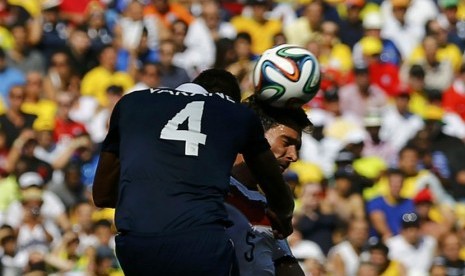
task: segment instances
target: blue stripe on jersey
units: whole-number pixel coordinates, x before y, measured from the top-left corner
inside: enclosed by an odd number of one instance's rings
[[[266,198],[264,195],[257,191],[254,191],[249,189],[244,185],[238,181],[238,180],[231,176],[230,179],[230,186],[234,186],[235,187],[248,199],[254,201],[258,201],[262,202],[266,204],[267,203]]]

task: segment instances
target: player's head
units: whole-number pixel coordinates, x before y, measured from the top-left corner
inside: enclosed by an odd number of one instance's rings
[[[236,77],[229,72],[225,70],[219,69],[208,69],[199,74],[192,82],[197,84],[201,86],[211,93],[221,93],[226,95],[232,98],[235,102],[240,102],[241,96],[240,87]]]
[[[244,100],[244,104],[253,109],[258,115],[260,119],[265,132],[279,125],[285,125],[290,127],[298,131],[299,133],[304,132],[309,133],[312,131],[313,125],[302,108],[280,108],[271,106],[261,101],[257,100],[255,95],[253,95]]]
[[[265,136],[270,144],[271,149],[278,161],[283,172],[292,162],[298,161],[298,152],[301,145],[301,136],[302,132],[310,132],[312,128],[312,124],[308,118],[304,110],[300,108],[292,109],[277,108],[268,105],[256,100],[254,95],[245,100],[245,104],[251,108],[258,114],[265,132]]]

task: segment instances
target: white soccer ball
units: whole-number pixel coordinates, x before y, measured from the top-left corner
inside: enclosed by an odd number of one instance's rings
[[[283,44],[267,50],[262,54],[255,66],[253,73],[254,90],[259,100],[267,103],[275,107],[298,108],[312,99],[319,90],[320,82],[320,68],[316,57],[309,51],[299,46],[287,44]]]

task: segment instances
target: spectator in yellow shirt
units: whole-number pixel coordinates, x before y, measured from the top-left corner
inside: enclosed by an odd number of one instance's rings
[[[323,20],[323,8],[322,4],[318,1],[313,1],[306,6],[303,12],[303,15],[296,20],[290,24],[284,29],[284,33],[287,39],[288,43],[298,45],[305,48],[307,44],[315,35],[320,33],[320,27]]]
[[[273,40],[274,36],[282,31],[282,25],[281,21],[273,19],[267,19],[265,15],[269,9],[268,0],[248,0],[246,4],[252,6],[252,16],[248,17],[244,15],[232,17],[231,22],[237,32],[248,32],[252,38],[252,49],[254,53],[259,55],[269,48],[273,47]]]
[[[440,23],[440,21],[436,19],[432,19],[426,22],[426,36],[432,35],[436,40],[438,45],[437,53],[437,57],[438,61],[448,60],[453,66],[454,72],[458,72],[460,68],[462,61],[462,54],[459,47],[457,45],[448,42],[448,32],[447,27]],[[411,65],[426,58],[424,47],[420,43],[413,51],[409,59]]]
[[[322,38],[321,36],[320,51],[319,60],[322,67],[336,69],[340,71],[344,74],[346,74],[350,72],[353,66],[352,61],[351,49],[346,45],[340,42],[338,38],[339,27],[335,22],[329,21],[324,21],[321,26]]]
[[[108,102],[106,90],[110,85],[118,85],[123,87],[125,92],[134,85],[134,81],[128,73],[124,72],[116,71],[117,51],[111,46],[105,46],[102,50],[99,56],[99,66],[98,66],[85,74],[81,84],[81,94],[95,97],[101,106],[107,106]]]

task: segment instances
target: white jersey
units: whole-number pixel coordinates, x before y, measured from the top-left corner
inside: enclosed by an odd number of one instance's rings
[[[263,195],[256,191],[249,190],[242,184],[235,179],[231,177],[230,184],[233,195],[240,198],[241,204],[246,205],[252,205],[256,209],[262,208],[262,210],[254,210],[257,212],[244,213],[234,206],[230,204],[225,204],[230,220],[235,224],[226,230],[234,243],[238,263],[241,276],[248,275],[252,276],[271,275],[275,275],[275,270],[274,261],[284,257],[293,257],[289,246],[286,240],[275,239],[273,233],[271,226],[264,219],[264,224],[259,224],[257,220],[249,218],[253,217],[256,218],[265,213],[266,207],[266,199]],[[254,223],[249,222],[254,220]]]

